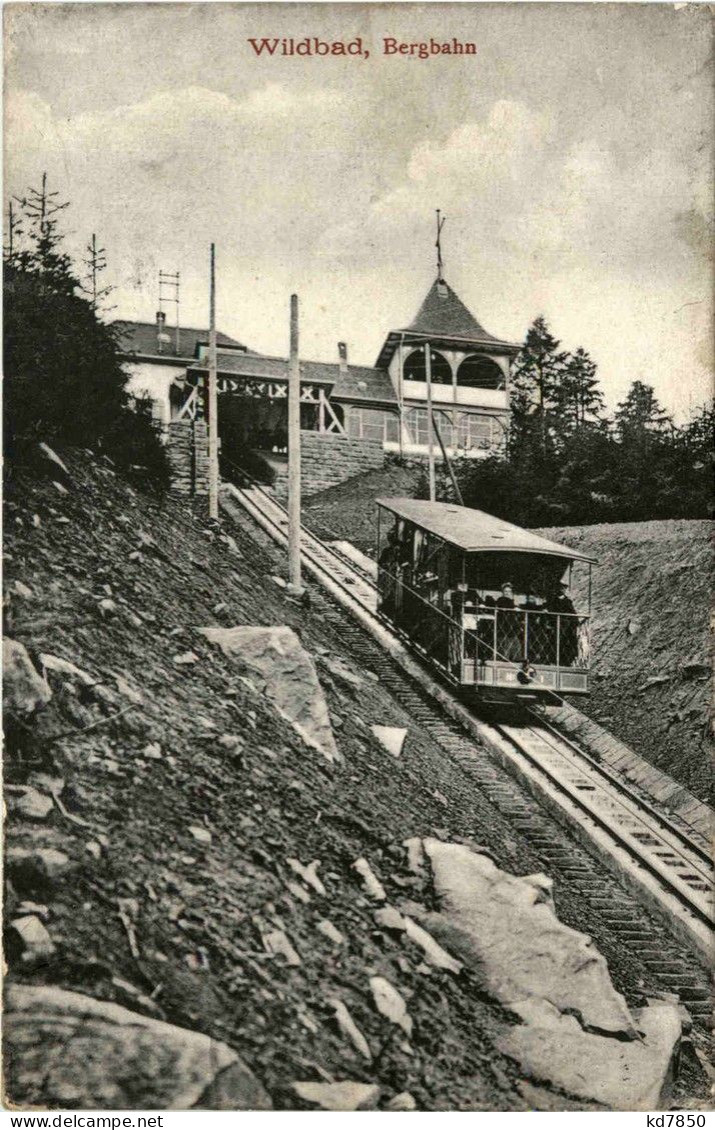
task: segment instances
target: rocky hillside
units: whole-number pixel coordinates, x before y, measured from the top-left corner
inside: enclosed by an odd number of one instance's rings
[[[641,1101],[653,1109],[679,1027],[672,1005],[664,1005],[660,1052],[637,1068],[644,1045],[632,1036],[649,1025],[637,974],[617,946],[609,958],[616,989],[588,938],[560,927],[533,846],[491,807],[463,774],[350,653],[341,614],[313,587],[301,602],[287,595],[281,558],[250,531],[207,522],[184,502],[158,503],[121,482],[109,462],[86,453],[58,462],[47,456],[38,475],[16,479],[6,492],[6,932],[7,988],[4,1030],[7,1093],[16,1104],[74,1107],[300,1107],[413,1109],[567,1109]],[[537,1025],[569,1025],[569,1055],[550,1067],[532,1033]],[[559,916],[568,925],[599,933],[567,886],[556,893]],[[486,949],[509,954],[509,979],[474,955],[477,930]],[[577,1058],[602,1064],[603,1087],[584,1091]],[[607,1089],[622,1076],[643,1081],[643,1094]],[[529,947],[547,931],[535,980]],[[499,913],[490,918],[483,910],[497,886]]]

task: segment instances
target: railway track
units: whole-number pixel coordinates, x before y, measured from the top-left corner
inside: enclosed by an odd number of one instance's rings
[[[378,617],[375,580],[346,557],[304,529],[301,548],[306,569],[355,614],[364,627],[335,614],[352,648],[418,723],[437,741],[538,853],[546,870],[563,878],[648,969],[662,990],[677,993],[696,1019],[707,1022],[711,1014],[711,992],[707,975],[684,956],[674,955],[672,931],[708,965],[713,939],[713,865],[704,848],[637,795],[622,781],[533,712],[525,710],[505,721],[486,720],[471,712],[421,668],[414,677],[418,665]],[[259,487],[237,488],[225,487],[224,506],[228,513],[239,503],[279,545],[287,542],[287,513],[279,503]],[[584,847],[567,844],[549,814],[566,823]],[[593,848],[612,874],[594,865]],[[662,925],[655,923],[643,906],[659,915]],[[538,808],[530,801],[529,792],[542,802]],[[484,744],[498,759],[484,757]]]

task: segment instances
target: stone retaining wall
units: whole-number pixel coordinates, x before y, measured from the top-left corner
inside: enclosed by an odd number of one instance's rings
[[[311,431],[301,431],[301,470],[302,492],[306,497],[384,464],[385,455],[382,443],[376,440],[353,439],[343,435],[322,433]],[[284,498],[287,494],[287,469],[277,475],[274,486],[277,497]]]
[[[169,425],[166,451],[171,470],[171,490],[182,495],[204,495],[208,493],[209,473],[208,442],[207,425],[201,420],[176,420]]]
[[[375,440],[353,439],[346,436],[306,431],[301,431],[301,474],[303,495],[310,495],[382,465],[385,458],[382,442]],[[172,491],[184,495],[204,495],[208,493],[209,471],[207,425],[203,420],[181,420],[172,422],[168,428],[167,453],[171,469]],[[281,499],[287,496],[287,467],[277,470],[274,487],[276,495]]]

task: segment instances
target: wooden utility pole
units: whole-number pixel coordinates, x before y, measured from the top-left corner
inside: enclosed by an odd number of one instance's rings
[[[302,592],[300,543],[301,531],[301,463],[300,440],[300,378],[299,355],[298,295],[292,294],[290,302],[290,347],[288,401],[288,519],[289,584],[292,592],[296,594]]]
[[[214,520],[218,519],[219,471],[218,462],[218,412],[217,389],[217,355],[215,293],[215,244],[211,242],[210,253],[210,289],[208,379],[208,434],[209,456],[209,517]]]
[[[428,441],[428,467],[429,497],[430,501],[435,501],[436,497],[434,442],[434,428],[431,373],[431,344],[425,343],[425,373],[427,396],[427,419]]]
[[[460,506],[464,506],[464,500],[450,460],[439,430],[436,417],[433,421],[435,433],[442,453],[443,459],[449,473],[456,499]]]
[[[399,455],[401,459],[404,454],[404,440],[403,436],[404,420],[404,335],[402,335],[398,347],[398,408],[399,412],[398,423],[399,430],[398,434],[399,448]]]

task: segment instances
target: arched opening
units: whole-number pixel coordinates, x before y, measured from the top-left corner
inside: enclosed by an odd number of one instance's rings
[[[457,385],[463,387],[489,389],[503,389],[505,385],[505,378],[501,369],[494,361],[484,357],[476,356],[469,356],[462,361],[457,372]]]
[[[410,353],[403,363],[403,380],[422,382],[426,382],[425,357],[424,348],[419,348]],[[452,385],[452,372],[451,367],[445,357],[436,350],[431,349],[431,382],[435,384]]]

